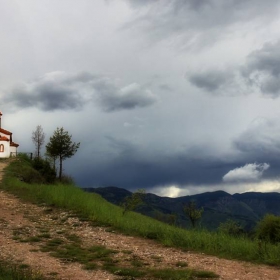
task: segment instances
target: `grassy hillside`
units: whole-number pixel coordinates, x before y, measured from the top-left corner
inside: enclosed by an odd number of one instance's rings
[[[280,215],[280,193],[247,193],[231,195],[223,191],[216,191],[174,198],[158,196],[150,193],[143,195],[143,204],[135,211],[162,221],[171,222],[182,228],[188,228],[192,227],[188,217],[184,214],[184,205],[191,201],[195,201],[198,208],[203,208],[204,210],[202,217],[199,222],[200,227],[210,230],[216,231],[222,223],[232,220],[239,224],[243,230],[248,233],[253,231],[259,221],[267,214]],[[124,201],[125,197],[131,195],[132,193],[124,189],[110,186],[112,187],[92,188],[83,189],[88,192],[94,192],[100,195],[108,201],[119,206]]]
[[[43,203],[73,211],[79,216],[90,221],[95,224],[107,226],[113,229],[130,235],[134,235],[156,240],[164,245],[176,247],[185,250],[192,250],[227,258],[243,260],[276,265],[280,265],[280,245],[267,244],[263,246],[256,240],[250,240],[245,237],[236,238],[219,232],[209,232],[205,230],[188,230],[168,225],[153,219],[137,213],[129,211],[124,216],[121,208],[108,202],[98,195],[86,193],[74,185],[57,184],[49,185],[22,182],[23,173],[29,172],[32,168],[29,162],[22,159],[17,159],[10,164],[6,171],[2,184],[2,188],[17,195],[23,199],[37,203]]]

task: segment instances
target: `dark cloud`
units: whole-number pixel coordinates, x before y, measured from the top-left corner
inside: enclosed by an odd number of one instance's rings
[[[212,69],[205,71],[196,72],[191,74],[187,74],[186,77],[190,82],[191,84],[208,92],[219,94],[225,94],[229,95],[232,93],[235,95],[245,94],[253,92],[260,92],[262,95],[274,98],[279,97],[280,93],[280,40],[276,43],[265,43],[262,48],[254,51],[248,55],[245,64],[241,66],[238,66],[234,69],[233,67],[226,70],[220,70]]]
[[[279,123],[275,120],[271,120],[263,118],[257,118],[250,124],[246,131],[243,132],[234,142],[234,146],[241,152],[251,157],[255,157],[255,161],[259,159],[264,158],[276,159],[280,157],[280,127]]]
[[[272,97],[278,97],[280,94],[280,40],[276,43],[267,43],[260,49],[253,52],[248,56],[247,63],[242,70],[243,74],[247,79],[250,85],[257,87],[264,95],[268,95]]]
[[[154,104],[157,100],[156,96],[148,89],[136,83],[128,85],[123,87],[117,86],[114,80],[110,78],[102,76],[94,75],[90,73],[80,73],[75,75],[71,75],[63,72],[53,72],[47,74],[36,80],[22,84],[13,89],[2,98],[3,102],[12,104],[16,107],[21,108],[35,107],[45,111],[80,109],[89,102],[96,102],[105,112],[131,109],[139,107],[145,107]]]
[[[280,156],[280,126],[278,120],[271,120],[263,118],[257,118],[251,123],[247,129],[236,138],[233,142],[234,147],[236,148],[239,153],[239,158],[247,163],[251,162],[262,163],[266,163],[270,165],[270,169],[265,172],[264,176],[268,178],[275,178],[279,176],[280,164],[279,160]]]
[[[193,74],[188,78],[191,84],[195,85],[196,87],[201,88],[210,92],[216,92],[228,90],[234,78],[233,73],[225,71],[219,71],[216,70],[212,71],[206,71],[198,73]]]
[[[120,140],[113,137],[107,137],[102,141],[107,143],[101,154],[99,145],[90,148],[89,154],[94,155],[95,160],[84,157],[81,166],[75,168],[77,182],[82,186],[104,186],[113,185],[133,190],[140,188],[150,189],[159,186],[163,188],[173,185],[181,187],[188,186],[203,186],[211,188],[214,186],[223,186],[224,183],[234,184],[256,182],[268,179],[277,179],[279,175],[280,165],[279,161],[280,155],[280,128],[278,122],[259,118],[257,119],[240,135],[234,140],[235,153],[230,156],[219,155],[215,156],[209,156],[210,147],[197,147],[191,148],[179,153],[166,153],[157,149],[149,150],[147,148],[144,150],[128,141]]]
[[[192,45],[197,43],[204,44],[206,39],[214,42],[216,38],[223,35],[226,36],[227,32],[221,32],[221,30],[239,24],[250,23],[260,19],[269,21],[276,17],[279,9],[279,1],[273,0],[268,3],[261,0],[231,0],[227,1],[219,0],[205,0],[201,1],[191,0],[176,0],[148,1],[130,0],[129,3],[138,10],[143,6],[143,9],[138,17],[127,24],[125,28],[131,28],[136,27],[144,30],[150,34],[153,39],[163,40],[172,36],[174,40],[178,40],[186,46]]]
[[[134,83],[127,86],[114,91],[114,94],[107,89],[109,88],[101,89],[98,94],[98,101],[99,103],[105,111],[116,111],[122,109],[132,109],[138,107],[145,107],[154,104],[157,100],[156,96],[149,90],[144,88],[138,84]]]
[[[130,189],[147,188],[151,188],[157,186],[179,185],[196,184],[194,185],[204,184],[208,185],[220,183],[224,174],[235,167],[235,165],[224,160],[200,154],[197,157],[197,149],[179,154],[174,153],[168,155],[155,149],[151,151],[144,150],[126,141],[117,140],[111,137],[105,139],[110,147],[105,148],[106,152],[102,155],[98,152],[97,147],[91,147],[91,154],[95,155],[95,160],[83,158],[83,162],[79,168],[76,179],[81,186],[104,186],[113,185]],[[201,147],[200,151],[204,150]],[[241,164],[240,162],[235,164]]]

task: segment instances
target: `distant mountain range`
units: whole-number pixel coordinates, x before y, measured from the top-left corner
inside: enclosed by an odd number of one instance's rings
[[[135,210],[143,214],[168,223],[172,223],[185,228],[192,227],[187,217],[184,213],[183,208],[189,201],[195,201],[198,208],[204,207],[204,211],[199,225],[210,230],[214,230],[218,228],[220,224],[230,219],[236,221],[247,231],[252,230],[260,219],[266,214],[280,215],[280,193],[267,193],[251,192],[240,194],[229,194],[223,191],[217,191],[213,192],[209,192],[193,195],[174,198],[165,197],[161,197],[154,194],[148,193],[144,195],[144,203]],[[113,204],[120,205],[123,201],[125,197],[133,194],[128,190],[116,187],[103,187],[101,188],[85,188],[82,190],[89,192],[94,192],[101,195],[105,199]]]

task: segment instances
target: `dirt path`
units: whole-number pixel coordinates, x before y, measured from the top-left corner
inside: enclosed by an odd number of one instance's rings
[[[42,240],[26,242],[31,237],[37,236],[43,233],[47,233],[50,238],[65,238],[65,235],[79,236],[84,246],[97,245],[103,245],[118,252],[113,256],[117,261],[124,263],[132,260],[139,260],[144,266],[156,268],[175,268],[178,262],[184,262],[188,264],[188,267],[193,268],[212,271],[221,276],[219,279],[236,280],[255,280],[259,279],[274,280],[280,279],[280,270],[275,268],[262,265],[255,265],[244,262],[226,260],[211,256],[189,252],[183,252],[176,249],[164,247],[150,240],[134,237],[126,236],[112,232],[108,232],[106,228],[97,226],[95,227],[86,222],[81,221],[68,212],[44,206],[39,206],[28,203],[22,203],[17,197],[0,190],[0,258],[4,258],[9,260],[27,264],[35,271],[39,271],[44,275],[52,279],[78,280],[97,279],[101,280],[122,279],[122,278],[101,270],[84,270],[80,264],[71,262],[63,261],[53,257],[47,252],[42,252]],[[0,181],[1,179],[1,171],[5,164],[0,162]]]

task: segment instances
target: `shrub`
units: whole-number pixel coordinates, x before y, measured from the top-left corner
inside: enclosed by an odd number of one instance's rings
[[[26,183],[35,183],[39,184],[43,183],[44,180],[41,174],[36,170],[32,167],[32,162],[28,157],[23,154],[22,155],[21,154],[16,162],[15,160],[13,167],[11,171],[12,171],[15,177],[22,181]]]
[[[122,201],[121,206],[123,209],[123,214],[124,214],[128,211],[132,211],[136,209],[139,206],[143,204],[143,199],[145,195],[145,191],[144,189],[140,189],[130,195],[125,197],[123,203]]]
[[[42,176],[44,179],[45,183],[52,183],[55,181],[56,177],[56,173],[54,169],[55,168],[52,168],[49,162],[45,159],[40,158],[36,157],[32,162],[32,164],[33,168],[39,172]]]
[[[273,243],[275,243],[280,242],[280,217],[272,214],[267,214],[258,224],[256,227],[256,231],[257,237],[261,240],[267,241]]]
[[[60,183],[62,184],[71,185],[75,185],[74,179],[70,176],[68,175],[62,175],[61,178]]]
[[[198,209],[195,201],[189,201],[187,205],[183,206],[185,207],[183,208],[186,215],[190,220],[193,227],[193,229],[196,225],[199,219],[201,219],[202,213],[203,215],[204,209],[202,208]]]
[[[29,155],[25,153],[18,153],[17,157],[20,159],[30,163],[32,162],[32,160],[30,156],[31,155]]]
[[[40,173],[36,170],[35,170],[31,167],[27,166],[23,166],[21,169],[19,176],[19,179],[24,182],[26,183],[33,184],[31,183],[40,184],[44,182],[44,179]]]
[[[233,236],[237,236],[244,233],[244,231],[241,225],[237,222],[233,220],[229,219],[226,222],[222,223],[220,223],[218,230],[223,233],[228,234]]]

